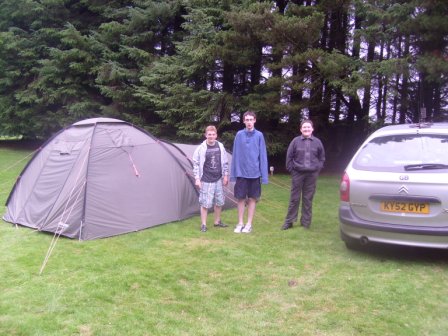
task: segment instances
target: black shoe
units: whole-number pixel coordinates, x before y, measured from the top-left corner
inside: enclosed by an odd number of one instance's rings
[[[215,222],[214,227],[219,227],[224,228],[229,226],[225,224],[221,221],[218,222],[220,223],[216,223]]]
[[[310,227],[309,223],[308,225],[301,224],[301,226],[305,229],[309,229]]]
[[[207,226],[205,225],[201,225],[201,232],[206,232],[207,230]]]
[[[281,230],[285,230],[289,229],[293,227],[293,224],[291,223],[284,223],[282,227],[281,226]]]

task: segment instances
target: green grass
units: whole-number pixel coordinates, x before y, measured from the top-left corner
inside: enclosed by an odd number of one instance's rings
[[[289,176],[279,174],[271,179],[272,183],[263,187],[263,198],[258,205],[253,231],[250,235],[234,234],[232,228],[216,229],[211,226],[206,234],[199,232],[199,217],[138,232],[100,240],[81,242],[64,238],[60,239],[42,275],[39,271],[53,235],[0,222],[0,335],[293,335],[446,335],[448,328],[448,254],[444,251],[403,248],[371,248],[361,252],[347,250],[339,237],[337,208],[339,176],[320,176],[314,204],[313,226],[307,231],[297,227],[286,231],[280,230],[289,198]],[[17,175],[26,161],[4,170],[28,155],[27,151],[8,150],[0,147],[0,201],[4,203]],[[223,212],[223,221],[233,225],[236,220],[236,209]]]

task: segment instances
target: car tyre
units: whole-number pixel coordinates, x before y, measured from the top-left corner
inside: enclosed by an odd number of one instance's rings
[[[354,240],[347,240],[349,241],[344,241],[345,244],[347,249],[357,251],[361,250],[361,245],[358,241]]]
[[[362,246],[359,240],[352,238],[348,236],[341,231],[340,230],[340,235],[345,244],[347,249],[352,250],[360,250]]]

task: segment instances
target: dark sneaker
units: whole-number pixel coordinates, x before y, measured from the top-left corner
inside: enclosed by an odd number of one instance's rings
[[[216,223],[215,222],[214,227],[219,227],[224,228],[229,226],[225,224],[221,221],[218,222],[220,223]]]
[[[286,230],[292,228],[293,226],[293,224],[291,223],[284,223],[282,227],[281,228],[282,230]]]
[[[207,230],[207,226],[205,225],[201,225],[201,232],[206,232]]]

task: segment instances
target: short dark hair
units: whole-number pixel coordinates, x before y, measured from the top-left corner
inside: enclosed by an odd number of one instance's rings
[[[255,118],[253,119],[256,119],[256,115],[254,111],[249,110],[247,111],[243,114],[243,120],[244,120],[246,116],[251,116]]]
[[[301,122],[300,127],[301,129],[302,127],[305,123],[309,123],[313,128],[314,126],[312,120],[308,119],[305,119]]]

